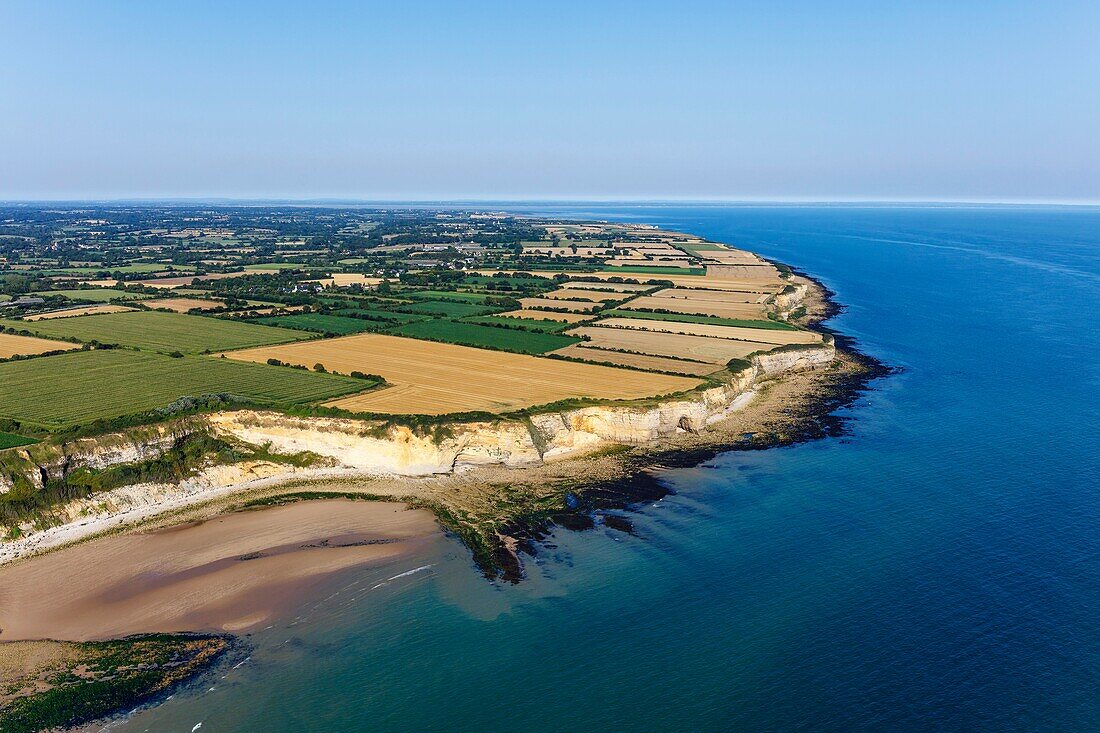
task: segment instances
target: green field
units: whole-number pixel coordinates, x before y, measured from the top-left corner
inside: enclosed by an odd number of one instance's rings
[[[138,413],[164,406],[183,396],[226,393],[265,403],[305,403],[359,392],[373,385],[367,380],[211,357],[200,356],[177,358],[128,350],[91,350],[0,364],[0,417],[53,429],[87,423],[99,418],[111,418]]]
[[[600,316],[656,320],[719,325],[776,330],[802,330],[794,325],[778,321],[762,320],[733,319],[713,316],[672,313],[661,313],[612,309],[601,312]]]
[[[302,313],[279,316],[251,319],[249,322],[322,333],[332,333],[340,335],[345,335],[384,328],[387,323],[337,315],[330,315],[314,313]]]
[[[401,306],[401,310],[409,312],[454,317],[460,317],[480,315],[490,312],[491,308],[467,303],[436,301],[425,301]]]
[[[280,262],[278,263],[269,263],[251,264],[245,265],[246,269],[271,270],[309,269],[311,266],[304,263]]]
[[[478,304],[482,303],[487,299],[501,296],[489,293],[480,293],[460,291],[450,291],[427,290],[423,291],[404,291],[400,294],[415,300],[426,300],[453,301]]]
[[[383,321],[395,323],[409,323],[427,319],[431,316],[374,309],[352,308],[342,308],[332,312],[336,315],[363,318],[378,321]]]
[[[39,442],[35,439],[11,433],[0,432],[0,450],[33,444]]]
[[[548,278],[540,277],[530,277],[508,276],[497,277],[485,275],[468,275],[463,280],[464,284],[488,286],[503,285],[532,289],[536,288],[548,290],[554,289],[559,285]]]
[[[116,344],[169,353],[177,350],[184,353],[197,353],[280,343],[309,338],[308,334],[298,331],[199,316],[157,311],[136,311],[131,312],[84,316],[28,322],[0,320],[0,325],[32,332],[45,337],[78,339],[84,342],[96,341],[107,344]]]
[[[99,266],[63,268],[39,271],[33,271],[37,274],[46,275],[89,275],[101,272],[132,274],[158,272],[166,271],[170,268],[181,275],[194,272],[195,268],[188,266],[159,263],[138,263],[126,265],[103,265]]]
[[[576,343],[581,339],[557,334],[501,328],[473,323],[435,319],[406,325],[389,330],[390,333],[470,346],[491,348],[529,354],[541,354]]]
[[[498,325],[522,328],[526,330],[548,333],[556,333],[562,331],[571,326],[571,323],[556,321],[494,316],[477,316],[465,319],[465,322],[476,323],[488,325]]]
[[[48,291],[40,291],[32,293],[32,295],[42,297],[63,296],[69,299],[103,303],[115,299],[122,298],[131,300],[149,298],[154,296],[146,294],[125,291],[117,289],[101,288]]]

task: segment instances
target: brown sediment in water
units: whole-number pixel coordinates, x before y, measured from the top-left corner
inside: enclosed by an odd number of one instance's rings
[[[148,632],[201,631],[240,632],[290,616],[341,570],[395,561],[438,537],[437,525],[429,512],[409,509],[400,503],[333,500],[296,504],[225,515],[169,529],[110,536],[0,568],[0,641],[35,639],[91,640]]]

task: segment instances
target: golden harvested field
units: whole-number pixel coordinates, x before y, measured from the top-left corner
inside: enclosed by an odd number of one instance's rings
[[[33,337],[0,333],[0,358],[5,359],[18,355],[25,356],[61,350],[70,350],[79,349],[81,345],[65,342]]]
[[[640,265],[652,265],[668,267],[680,267],[687,268],[696,266],[697,262],[681,257],[667,257],[656,255],[652,255],[647,257],[622,257],[610,259],[606,261],[607,265],[613,267],[622,267]]]
[[[566,288],[558,289],[544,294],[544,298],[549,298],[557,300],[586,300],[600,302],[605,302],[621,300],[626,297],[624,295],[606,291]]]
[[[194,309],[203,310],[210,310],[222,307],[224,306],[224,301],[193,298],[165,298],[145,301],[143,304],[153,309],[167,309],[179,313],[185,313],[190,310]]]
[[[570,323],[575,323],[587,320],[592,316],[575,313],[562,313],[536,310],[520,309],[497,314],[499,316],[506,317],[523,318],[537,320],[547,320]]]
[[[521,298],[520,302],[524,309],[550,308],[567,310],[571,312],[580,313],[590,313],[601,306],[594,302],[538,297],[528,297],[526,298]]]
[[[650,320],[638,318],[612,318],[598,320],[594,325],[617,327],[659,332],[753,341],[777,345],[820,343],[822,339],[818,333],[808,331],[782,330],[738,327],[712,324],[701,324],[662,320]]]
[[[382,278],[368,276],[361,273],[333,273],[331,277],[320,279],[306,281],[319,283],[323,286],[345,287],[350,285],[357,284],[365,286],[371,286],[376,285],[382,282]]]
[[[698,251],[698,256],[707,263],[730,264],[734,264],[751,266],[764,265],[770,266],[755,255],[746,251],[727,248]]]
[[[569,335],[591,337],[586,343],[589,347],[624,350],[657,356],[693,359],[723,366],[732,358],[740,358],[758,350],[770,350],[775,345],[761,342],[740,341],[708,337],[614,328],[603,328],[595,326],[583,326],[567,331]]]
[[[707,264],[707,276],[716,278],[737,279],[751,281],[765,281],[778,279],[778,272],[772,264],[764,263],[757,265],[731,264]]]
[[[617,272],[579,272],[573,273],[557,271],[523,270],[529,274],[551,278],[560,274],[573,275],[589,279],[607,280],[611,278],[631,279],[643,284],[651,281],[670,282],[679,287],[696,288],[705,288],[715,290],[738,290],[771,294],[779,292],[787,283],[779,278],[777,270],[772,279],[740,279],[732,277],[704,275],[676,275]],[[478,270],[477,273],[490,276],[503,270]],[[521,271],[515,270],[504,270],[505,274],[512,274]],[[578,283],[570,281],[566,285],[574,288]]]
[[[653,298],[665,298],[683,300],[691,302],[703,302],[719,304],[748,303],[761,303],[767,299],[768,295],[757,292],[751,292],[727,290],[720,291],[714,290],[679,288],[669,288],[652,293]]]
[[[361,334],[352,336],[245,350],[227,353],[228,358],[260,362],[272,358],[309,367],[321,362],[330,371],[380,374],[395,386],[332,401],[325,404],[354,411],[402,414],[441,414],[477,410],[500,412],[572,398],[634,399],[683,391],[698,385],[698,380],[553,360],[530,356],[378,334]]]
[[[719,370],[716,365],[709,363],[702,363],[664,357],[609,351],[587,346],[582,343],[571,345],[553,352],[554,354],[597,363],[618,365],[654,371],[667,372],[695,376],[705,376]]]
[[[632,283],[596,282],[568,281],[567,288],[575,290],[591,290],[630,293],[652,290],[655,286],[644,284]]]
[[[664,298],[657,298],[649,296],[642,296],[617,307],[624,310],[648,309],[653,310],[664,310],[675,313],[712,316],[737,319],[760,320],[765,319],[767,310],[765,306],[753,303],[720,304]]]
[[[29,321],[35,321],[86,315],[90,315],[121,312],[134,310],[125,306],[110,304],[95,305],[37,314],[25,317],[24,320]]]
[[[667,276],[661,277],[662,280],[672,282],[676,287],[699,288],[706,288],[712,290],[732,290],[770,294],[778,292],[787,284],[777,276],[770,280],[751,280],[706,276]]]

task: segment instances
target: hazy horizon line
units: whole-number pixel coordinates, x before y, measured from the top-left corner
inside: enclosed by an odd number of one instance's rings
[[[1038,199],[858,198],[764,197],[758,198],[682,197],[424,197],[367,198],[350,196],[295,197],[263,196],[108,196],[104,197],[26,198],[0,198],[0,205],[117,204],[153,205],[166,204],[263,205],[383,206],[391,205],[518,205],[522,204],[539,205],[581,204],[588,205],[713,205],[746,206],[878,206],[975,207],[979,206],[1028,207],[1100,207],[1100,199]]]

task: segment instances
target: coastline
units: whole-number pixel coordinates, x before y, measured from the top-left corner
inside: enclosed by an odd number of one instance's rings
[[[842,310],[831,291],[813,278],[799,273],[809,283],[804,326],[832,336],[835,352],[827,365],[769,375],[739,394],[717,420],[707,420],[704,429],[678,430],[677,434],[643,445],[602,446],[593,451],[519,467],[490,463],[459,472],[406,476],[384,475],[327,465],[304,467],[262,463],[219,467],[215,475],[233,476],[237,482],[212,487],[196,482],[191,493],[161,502],[151,502],[105,518],[68,523],[44,536],[57,542],[38,542],[35,555],[0,561],[0,573],[18,572],[62,555],[94,554],[93,548],[109,542],[149,536],[177,527],[300,506],[323,505],[346,499],[365,499],[364,507],[392,500],[433,512],[437,525],[460,538],[473,554],[474,561],[486,577],[516,584],[524,578],[524,557],[538,554],[541,542],[556,527],[582,531],[601,524],[617,531],[634,532],[628,513],[639,504],[658,500],[671,492],[655,475],[662,468],[696,465],[729,450],[760,450],[844,434],[846,419],[834,413],[853,402],[891,369],[857,349],[852,339],[820,324]],[[88,631],[88,638],[122,638],[141,630],[209,631],[238,634],[280,617],[275,608],[261,618],[239,615],[220,624],[178,619],[175,625],[149,621],[146,626],[118,624]],[[333,573],[369,561],[359,558],[330,568]],[[281,588],[292,595],[309,591],[309,583]]]
[[[485,574],[518,583],[522,575],[509,528],[526,537],[534,526],[549,522],[578,527],[592,526],[584,512],[624,508],[663,496],[648,469],[694,465],[728,450],[758,450],[842,434],[844,419],[832,413],[854,401],[874,381],[892,370],[859,350],[852,339],[821,324],[842,311],[832,291],[801,271],[797,274],[807,282],[806,327],[832,337],[833,349],[827,366],[789,369],[757,381],[742,382],[718,411],[691,415],[696,426],[684,431],[678,423],[672,436],[642,432],[643,442],[633,445],[584,432],[569,434],[560,446],[539,446],[535,458],[507,445],[519,457],[486,455],[501,449],[475,444],[439,458],[427,442],[408,435],[398,451],[420,450],[414,459],[402,454],[397,460],[418,461],[401,474],[367,465],[299,465],[258,461],[216,466],[174,485],[132,484],[74,504],[66,511],[72,519],[0,544],[0,567],[112,535],[172,525],[234,511],[245,503],[293,493],[348,494],[407,502],[433,510],[445,528],[456,532],[472,549]],[[537,511],[520,511],[505,528],[503,541],[481,554],[472,537],[444,515],[438,497],[480,483],[491,485],[504,482],[529,488],[541,483],[571,497],[567,503]],[[233,422],[238,437],[259,441],[280,437],[274,432],[247,433]],[[368,449],[394,452],[394,445],[374,442]],[[624,427],[612,425],[603,431],[622,434]],[[287,444],[300,450],[301,436]],[[629,431],[632,415],[623,419]]]
[[[289,501],[294,496],[342,495],[400,501],[433,511],[444,528],[458,535],[473,551],[475,561],[486,575],[517,583],[523,577],[522,562],[515,549],[533,554],[532,538],[542,536],[553,523],[580,529],[593,526],[592,512],[628,509],[631,504],[656,500],[666,494],[650,469],[695,465],[729,450],[758,450],[843,434],[845,420],[834,412],[850,404],[876,380],[892,370],[859,350],[850,338],[821,324],[843,310],[830,290],[812,277],[798,273],[809,285],[806,295],[806,327],[832,337],[836,353],[826,367],[787,370],[746,386],[716,416],[696,418],[701,426],[634,445],[604,441],[585,446],[571,436],[555,457],[547,445],[534,462],[522,454],[510,463],[475,455],[466,466],[441,470],[434,465],[401,475],[365,467],[322,465],[300,466],[259,461],[220,466],[172,486],[137,484],[106,492],[107,501],[86,501],[69,511],[75,519],[0,545],[0,573],[10,563],[29,559],[115,534],[162,528],[238,510],[255,502]],[[476,516],[484,508],[453,501],[474,486],[519,486],[539,500],[513,509],[508,520],[496,527],[488,538],[470,533],[455,512]],[[425,442],[412,439],[419,460],[423,460]],[[95,515],[88,507],[109,505],[118,507]],[[612,526],[629,527],[625,517],[611,518]],[[393,445],[374,443],[371,448],[393,451]],[[436,460],[433,446],[427,445],[429,460]],[[456,459],[443,455],[442,466]],[[271,439],[271,432],[259,434],[259,439]]]

